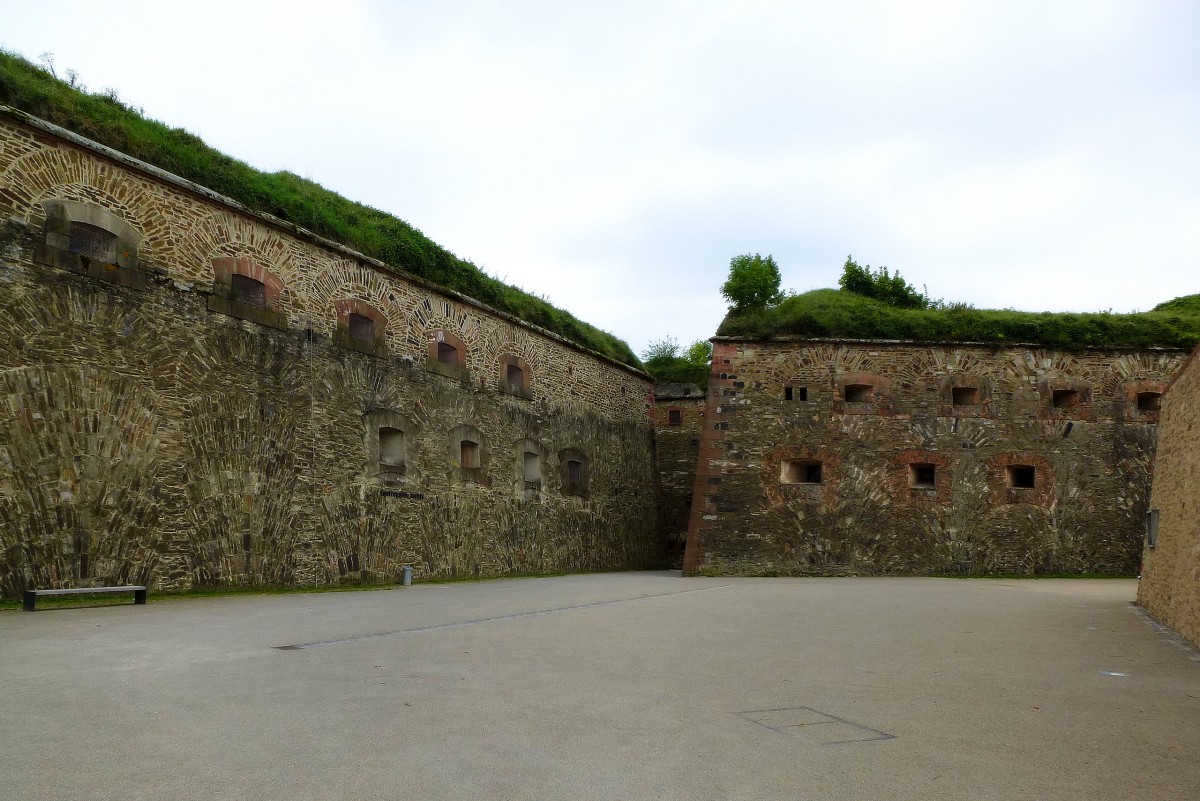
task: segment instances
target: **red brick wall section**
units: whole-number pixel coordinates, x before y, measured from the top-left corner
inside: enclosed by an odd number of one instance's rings
[[[892,405],[890,401],[891,380],[885,376],[865,371],[851,371],[838,376],[836,380],[837,398],[834,407],[847,414],[888,415],[892,413]],[[870,399],[864,402],[854,402],[846,400],[846,387],[854,385],[868,385],[872,387]]]
[[[944,377],[939,388],[941,404],[940,413],[944,416],[951,417],[988,419],[994,417],[994,408],[991,382],[982,376],[970,374],[956,374]],[[954,402],[954,390],[965,388],[975,389],[977,393],[977,403],[957,405]]]
[[[952,483],[952,460],[948,454],[924,450],[907,450],[898,454],[894,459],[895,467],[892,478],[892,497],[899,502],[949,504]],[[911,466],[915,464],[930,464],[935,466],[935,481],[932,489],[910,486]]]
[[[841,470],[841,458],[834,452],[826,448],[797,445],[779,447],[767,453],[762,462],[762,480],[767,501],[771,505],[780,505],[792,500],[811,500],[830,504],[837,496]],[[820,483],[782,483],[781,478],[781,465],[786,459],[804,462],[817,462],[821,464],[822,479]]]
[[[1142,411],[1138,404],[1138,395],[1144,393],[1158,393],[1160,397],[1160,403],[1167,390],[1168,382],[1161,380],[1139,380],[1125,383],[1123,387],[1126,404],[1126,420],[1133,422],[1147,422],[1156,423],[1160,421],[1161,409]]]
[[[1060,378],[1040,382],[1039,389],[1041,400],[1041,407],[1038,415],[1040,419],[1051,421],[1082,421],[1093,422],[1097,420],[1097,414],[1092,397],[1092,388],[1087,384],[1070,379]],[[1073,390],[1077,393],[1069,405],[1055,406],[1053,400],[1055,392]]]
[[[696,575],[704,560],[705,534],[715,521],[723,478],[726,434],[735,416],[733,411],[740,382],[736,373],[739,354],[737,346],[714,342],[712,365],[699,442],[696,475],[683,566],[683,575]]]
[[[989,493],[988,500],[994,506],[1024,503],[1049,508],[1052,502],[1051,488],[1054,484],[1054,476],[1051,461],[1039,455],[1026,452],[1001,454],[986,461]],[[1035,467],[1034,488],[1016,488],[1008,487],[1008,468],[1015,465]]]

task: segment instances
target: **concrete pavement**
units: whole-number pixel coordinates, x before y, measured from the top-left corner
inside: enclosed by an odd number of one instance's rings
[[[628,573],[417,586],[386,591],[154,601],[147,605],[0,613],[0,799],[475,799],[1123,799],[1200,798],[1200,660],[1156,629],[1131,604],[1137,583],[1123,580],[785,579],[680,579],[677,573]]]

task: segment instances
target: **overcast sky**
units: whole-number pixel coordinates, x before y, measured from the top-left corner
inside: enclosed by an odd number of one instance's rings
[[[358,2],[68,2],[8,4],[0,32],[0,45],[34,60],[51,51],[59,74],[74,68],[91,91],[109,88],[150,116],[197,133],[213,146],[266,171],[288,169],[351,198],[396,214],[463,258],[627,340],[640,353],[649,341],[672,335],[685,342],[711,336],[725,311],[719,290],[733,255],[774,254],[788,289],[835,286],[845,258],[895,269],[936,298],[1032,310],[1141,310],[1200,288],[1200,2],[1064,2],[600,2]]]

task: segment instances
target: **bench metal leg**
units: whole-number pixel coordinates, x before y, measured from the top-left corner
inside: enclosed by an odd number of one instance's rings
[[[37,597],[35,592],[29,590],[25,590],[23,596],[23,611],[31,612],[35,611],[36,597]]]
[[[134,603],[138,605],[145,605],[147,601],[147,589],[134,590]]]

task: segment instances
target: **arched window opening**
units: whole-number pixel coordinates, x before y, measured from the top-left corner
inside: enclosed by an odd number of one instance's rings
[[[390,427],[381,427],[378,432],[380,459],[380,464],[389,467],[405,467],[405,439],[403,430]]]
[[[361,314],[353,313],[348,313],[348,329],[351,337],[359,340],[370,341],[374,339],[375,335],[375,323],[371,318]]]
[[[48,199],[41,202],[46,215],[43,227],[43,238],[34,245],[34,261],[82,275],[135,289],[145,289],[146,275],[139,267],[138,250],[142,235],[121,216],[95,204],[57,199]]]
[[[979,404],[980,390],[975,387],[953,387],[951,391],[952,393],[952,406],[973,406]]]
[[[1052,390],[1052,406],[1055,408],[1066,409],[1078,407],[1082,401],[1078,390],[1071,388],[1065,389],[1056,389]]]
[[[255,279],[245,275],[235,273],[230,276],[230,283],[232,299],[244,304],[260,308],[266,308],[266,288],[264,282]]]
[[[519,390],[523,388],[524,384],[524,372],[518,365],[508,364],[506,370],[506,380],[511,390]]]
[[[367,478],[383,483],[396,483],[403,479],[417,479],[416,457],[413,444],[419,440],[413,421],[400,413],[389,409],[376,409],[367,413],[364,418],[364,432],[367,449],[365,470]]]
[[[70,228],[69,251],[106,264],[114,264],[117,260],[117,235],[97,226],[81,222],[71,222]]]
[[[874,398],[874,386],[867,384],[847,384],[844,389],[844,401],[854,403],[866,403],[871,402]]]
[[[465,469],[477,469],[481,467],[481,447],[479,443],[467,439],[463,439],[460,444],[460,466]]]
[[[563,495],[587,498],[589,494],[590,476],[589,462],[586,455],[576,449],[570,448],[559,453],[560,477]]]
[[[530,390],[531,371],[530,366],[524,358],[511,353],[504,353],[499,356],[498,390],[504,393],[527,399],[532,397]]]
[[[523,467],[523,476],[527,486],[530,484],[536,484],[540,486],[542,476],[541,473],[541,458],[539,454],[526,451],[523,455],[522,465]]]

